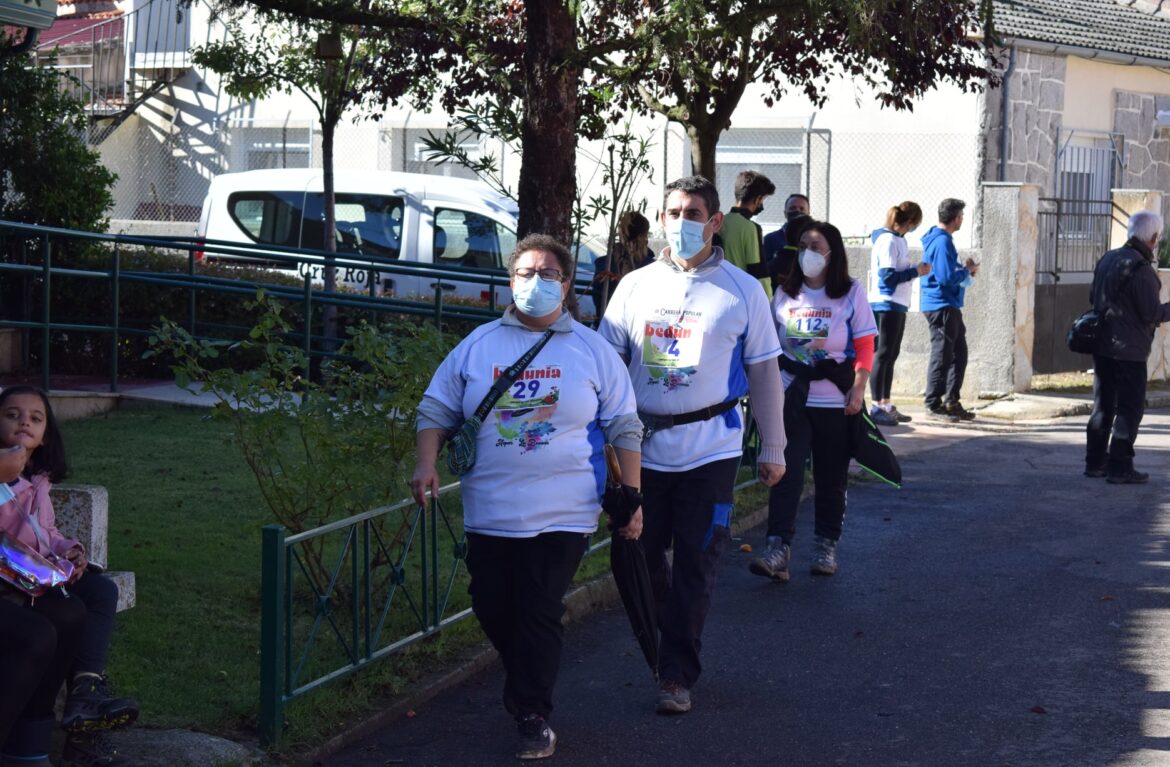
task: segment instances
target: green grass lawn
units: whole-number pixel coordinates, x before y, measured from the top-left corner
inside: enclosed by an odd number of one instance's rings
[[[137,607],[120,615],[109,670],[117,688],[140,699],[144,726],[181,727],[246,738],[254,737],[259,703],[261,528],[270,521],[253,477],[229,439],[228,426],[196,410],[156,407],[115,411],[108,415],[62,424],[73,469],[69,482],[104,485],[110,491],[110,567],[137,573]],[[361,717],[371,704],[408,686],[419,674],[451,662],[451,657],[484,640],[474,620],[467,620],[435,637],[293,702],[287,709],[287,749],[296,750],[313,745]],[[343,663],[337,643],[323,630],[320,655],[307,664],[322,673]],[[578,575],[579,582],[608,571],[607,548],[587,558]],[[740,508],[748,511],[767,501],[762,487],[743,489],[737,499]],[[468,604],[464,579],[455,583],[448,615]],[[298,606],[308,606],[294,625],[294,637],[306,635],[312,600],[298,598]],[[445,503],[457,534],[462,532],[457,498]],[[325,549],[335,555],[341,544],[334,540]],[[450,551],[450,540],[440,540],[440,551]],[[345,634],[344,609],[337,610]],[[394,630],[406,624],[404,611]]]
[[[253,478],[230,444],[226,426],[205,418],[202,412],[176,409],[122,410],[106,416],[62,424],[73,471],[69,482],[104,485],[110,491],[109,566],[136,572],[138,606],[120,615],[109,671],[118,688],[139,698],[144,724],[224,731],[250,725],[258,704],[260,529],[267,519]]]

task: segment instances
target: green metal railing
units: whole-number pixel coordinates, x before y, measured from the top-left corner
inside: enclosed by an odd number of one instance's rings
[[[328,306],[361,310],[374,318],[390,315],[427,317],[438,324],[448,320],[486,322],[499,316],[501,309],[496,302],[496,288],[509,285],[507,272],[458,266],[438,266],[388,259],[371,255],[263,246],[187,238],[157,238],[111,235],[0,221],[0,253],[8,252],[8,261],[0,255],[0,280],[39,279],[40,312],[33,318],[31,306],[0,308],[0,327],[40,334],[39,363],[42,387],[48,389],[52,366],[52,334],[58,332],[96,333],[107,337],[109,346],[108,378],[110,391],[118,391],[118,343],[127,336],[151,336],[151,328],[131,325],[122,316],[121,293],[126,284],[144,284],[181,292],[186,298],[185,329],[197,338],[238,339],[248,332],[246,327],[218,326],[199,320],[199,300],[217,295],[254,295],[260,288],[289,305],[301,307],[302,323],[292,336],[311,357],[332,356],[315,310]],[[287,271],[324,263],[369,273],[369,294],[329,292],[316,288],[307,273],[299,286],[203,275],[198,268],[200,259],[260,264]],[[54,286],[59,279],[82,279],[105,285],[111,301],[108,314],[79,321],[59,321],[63,308],[54,304]],[[130,271],[122,266],[127,248],[147,248],[185,260],[185,271],[165,272]],[[376,296],[373,275],[430,280],[434,292],[428,299]],[[106,268],[77,268],[61,264],[71,250],[85,245],[105,247],[109,252]],[[488,300],[480,307],[450,301],[443,290],[453,282],[483,286]],[[574,287],[579,296],[588,295],[590,281],[579,278]],[[23,344],[27,359],[29,345]]]
[[[263,746],[271,748],[280,745],[286,704],[299,697],[434,634],[471,614],[470,607],[452,610],[452,595],[466,557],[467,545],[461,522],[454,526],[439,499],[459,486],[457,482],[440,488],[440,496],[423,508],[411,500],[360,514],[291,536],[278,524],[263,528],[262,561],[261,698],[259,733]],[[392,531],[384,525],[398,523]]]

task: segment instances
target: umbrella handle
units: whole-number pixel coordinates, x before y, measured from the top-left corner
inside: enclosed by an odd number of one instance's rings
[[[604,445],[604,451],[609,477],[609,484],[612,486],[620,486],[622,483],[622,474],[616,451],[612,445],[608,443]]]

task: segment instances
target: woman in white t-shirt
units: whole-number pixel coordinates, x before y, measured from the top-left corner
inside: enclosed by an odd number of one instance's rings
[[[851,455],[849,417],[860,412],[873,359],[874,318],[862,286],[849,276],[845,246],[837,228],[825,222],[812,222],[801,235],[799,256],[773,300],[772,309],[783,352],[780,361],[785,392],[786,465],[791,468],[770,493],[766,552],[749,564],[752,573],[787,582],[798,507],[804,483],[804,467],[811,454],[815,487],[815,542],[811,573],[832,576],[837,570],[836,548],[845,514],[847,474]]]
[[[916,265],[911,258],[905,236],[922,222],[921,207],[911,201],[905,201],[887,211],[885,227],[874,231],[871,237],[873,243],[869,276],[869,299],[879,330],[879,336],[870,385],[872,400],[871,418],[879,425],[894,425],[911,421],[910,417],[900,413],[890,401],[894,365],[899,353],[910,303],[913,280],[930,272],[930,265],[920,261]]]
[[[641,533],[640,452],[642,429],[627,368],[608,342],[563,311],[573,264],[568,248],[550,236],[533,234],[520,241],[508,264],[514,301],[501,319],[481,326],[465,338],[439,366],[418,408],[417,462],[411,485],[415,500],[424,505],[427,488],[436,496],[440,485],[435,463],[446,435],[474,413],[499,375],[538,343],[548,329],[553,333],[522,373],[494,404],[477,435],[475,465],[461,479],[472,609],[501,657],[506,673],[503,704],[517,721],[520,737],[516,758],[537,759],[553,755],[557,738],[547,723],[561,653],[563,597],[597,525],[606,481],[605,442],[614,445],[623,476],[622,510],[633,515],[618,533],[635,540]]]

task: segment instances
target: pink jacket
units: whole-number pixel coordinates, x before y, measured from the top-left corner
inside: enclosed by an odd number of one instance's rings
[[[22,477],[10,488],[16,496],[15,500],[0,505],[0,529],[37,550],[43,555],[52,554],[63,558],[68,551],[75,547],[84,549],[78,540],[64,537],[58,530],[55,521],[55,515],[49,493],[52,485],[46,475],[38,474],[29,480]],[[35,513],[43,537],[49,548],[48,552],[41,544],[29,515]]]

